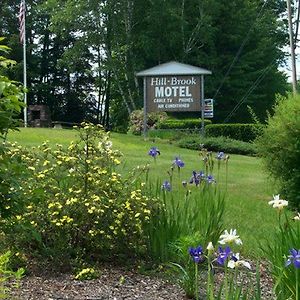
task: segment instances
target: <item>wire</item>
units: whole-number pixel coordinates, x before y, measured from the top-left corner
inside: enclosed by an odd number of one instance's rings
[[[252,24],[252,25],[248,31],[246,36],[236,54],[232,62],[222,80],[213,98],[214,99],[215,99],[223,85],[227,76],[228,76],[233,67],[237,61],[242,51],[250,36],[251,31],[253,28],[257,20],[260,16],[265,6],[269,0],[266,0],[262,6],[260,10],[255,18],[253,23]]]
[[[230,113],[228,114],[223,123],[226,123],[239,108],[242,104],[255,89],[264,78],[273,65],[274,63],[274,59],[264,70],[262,73],[256,80],[246,93],[236,105]]]

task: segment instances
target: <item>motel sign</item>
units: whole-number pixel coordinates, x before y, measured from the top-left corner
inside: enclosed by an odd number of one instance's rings
[[[147,91],[147,112],[158,111],[200,111],[200,87],[201,83],[200,76],[164,76],[162,77],[149,77],[146,79]]]
[[[136,76],[143,77],[144,83],[144,135],[146,135],[147,113],[161,111],[171,112],[190,111],[201,111],[202,125],[202,132],[204,132],[204,75],[210,75],[211,71],[202,68],[176,62],[169,62],[137,73]]]

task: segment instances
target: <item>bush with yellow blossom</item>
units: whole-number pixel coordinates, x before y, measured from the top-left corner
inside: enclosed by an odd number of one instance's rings
[[[16,146],[11,148],[7,155],[11,157],[18,157],[21,165],[25,165],[27,174],[20,182],[15,183],[11,191],[15,196],[15,200],[23,203],[19,210],[15,210],[0,223],[8,241],[18,248],[31,253],[37,253],[59,261],[65,262],[72,258],[85,257],[93,258],[98,257],[114,258],[121,254],[128,257],[144,250],[145,238],[143,232],[143,227],[149,220],[150,213],[155,201],[147,197],[143,190],[143,184],[135,180],[141,175],[137,172],[125,178],[117,172],[116,167],[120,162],[120,153],[112,148],[112,144],[108,134],[104,132],[101,126],[84,123],[78,129],[79,140],[72,143],[66,148],[58,144],[53,150],[46,141],[36,149],[30,151]]]

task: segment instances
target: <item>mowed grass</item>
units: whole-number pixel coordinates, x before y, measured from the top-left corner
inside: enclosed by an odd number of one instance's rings
[[[228,180],[226,201],[225,224],[227,229],[236,228],[238,233],[243,241],[242,252],[246,255],[253,257],[260,257],[259,243],[264,244],[265,240],[271,238],[276,229],[277,221],[277,217],[276,212],[267,204],[276,190],[263,170],[261,162],[259,158],[237,155],[230,155],[228,170]],[[167,172],[170,168],[172,162],[177,155],[185,162],[185,167],[180,171],[180,181],[178,178],[177,170],[174,171],[174,179],[176,178],[177,182],[189,179],[193,170],[199,171],[204,169],[202,160],[199,152],[177,147],[164,141],[152,140],[145,140],[141,137],[123,134],[112,133],[111,136],[113,143],[113,147],[120,150],[123,154],[120,172],[127,172],[140,165],[150,164],[149,178],[155,182],[161,182],[169,179]],[[48,140],[52,145],[59,144],[67,145],[72,140],[76,140],[76,131],[63,129],[22,128],[19,132],[10,132],[7,139],[12,142],[15,141],[24,146],[38,146],[44,141]],[[161,152],[156,162],[147,154],[151,146],[157,146]],[[219,183],[225,192],[225,167],[223,163],[220,170]],[[217,176],[217,164],[213,175]]]

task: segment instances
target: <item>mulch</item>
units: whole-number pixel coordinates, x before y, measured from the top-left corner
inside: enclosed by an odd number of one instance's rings
[[[25,299],[40,300],[44,299],[55,300],[64,300],[68,299],[77,300],[112,300],[147,299],[152,300],[175,299],[186,299],[183,291],[177,286],[163,279],[144,275],[131,271],[123,270],[119,268],[114,267],[102,269],[98,279],[80,281],[74,279],[74,276],[65,274],[56,275],[55,277],[46,275],[40,276],[28,276],[23,279],[18,289],[12,288],[10,299]]]
[[[158,276],[151,275],[151,276],[144,275],[137,272],[124,269],[115,266],[109,267],[106,266],[101,269],[98,279],[80,281],[74,279],[74,276],[69,274],[48,274],[45,272],[39,276],[35,275],[30,275],[23,278],[19,288],[12,288],[9,299],[44,300],[42,299],[55,300],[125,300],[137,299],[158,300],[168,299],[177,300],[182,300],[187,299],[183,290],[178,286]],[[272,281],[265,266],[261,265],[261,275],[262,299],[268,300],[275,299],[272,290]],[[216,281],[222,281],[222,273],[216,275]]]

